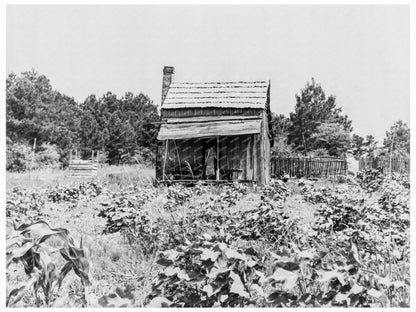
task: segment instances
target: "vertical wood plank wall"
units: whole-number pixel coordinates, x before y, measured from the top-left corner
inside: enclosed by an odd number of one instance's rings
[[[325,158],[272,158],[271,162],[272,170],[272,176],[277,177],[287,174],[291,176],[308,177],[327,177],[343,175],[347,174],[347,159]]]
[[[371,169],[375,169],[380,167],[383,168],[386,173],[390,170],[390,158],[385,156],[381,156],[379,157],[361,157],[359,160],[359,170]],[[401,173],[410,173],[410,159],[405,157],[394,156],[391,160],[391,171]]]

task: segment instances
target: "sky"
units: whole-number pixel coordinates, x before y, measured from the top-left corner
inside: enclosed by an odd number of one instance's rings
[[[410,120],[410,16],[409,6],[179,6],[8,6],[6,10],[6,72],[19,74],[32,68],[49,78],[53,88],[81,102],[92,93],[100,97],[109,91],[121,97],[127,91],[147,94],[156,104],[160,105],[163,65],[175,66],[175,82],[271,80],[271,108],[274,113],[288,115],[295,107],[295,97],[312,77],[321,84],[327,95],[335,95],[337,104],[353,122],[354,133],[364,136],[372,133],[381,144],[385,133],[396,120],[400,119],[409,124]]]

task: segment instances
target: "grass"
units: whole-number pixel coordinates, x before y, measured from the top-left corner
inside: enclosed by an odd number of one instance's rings
[[[149,185],[153,183],[154,177],[154,169],[142,166],[143,165],[117,166],[112,166],[104,165],[99,168],[96,177],[88,178],[76,178],[68,177],[68,170],[52,169],[45,169],[30,171],[22,173],[12,172],[7,172],[6,177],[6,187],[7,191],[11,191],[15,187],[20,187],[26,189],[44,189],[53,187],[73,184],[82,181],[97,180],[108,184],[109,189],[116,191],[124,186],[132,184]]]

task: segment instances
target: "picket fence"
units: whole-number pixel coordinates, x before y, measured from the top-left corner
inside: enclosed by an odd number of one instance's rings
[[[280,177],[286,174],[292,177],[334,177],[348,174],[347,173],[347,160],[337,158],[329,157],[309,158],[311,157],[293,158],[278,158],[276,157],[271,159],[271,168],[273,177]]]
[[[361,157],[359,160],[359,170],[372,169],[380,168],[384,168],[384,172],[390,172],[390,157],[386,156],[380,156],[378,157]],[[401,173],[410,173],[410,159],[408,158],[398,156],[394,156],[391,160],[391,171]]]

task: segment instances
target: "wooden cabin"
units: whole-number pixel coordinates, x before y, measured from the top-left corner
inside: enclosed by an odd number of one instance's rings
[[[201,83],[173,82],[174,67],[164,67],[163,76],[161,110],[161,123],[158,135],[158,142],[156,160],[156,177],[159,182],[167,182],[201,180],[223,182],[237,181],[244,182],[253,182],[259,185],[267,184],[270,179],[271,114],[270,109],[270,83],[266,81],[236,82],[209,82]]]

